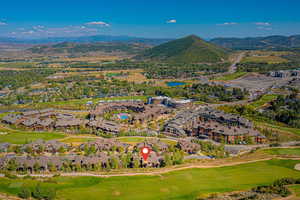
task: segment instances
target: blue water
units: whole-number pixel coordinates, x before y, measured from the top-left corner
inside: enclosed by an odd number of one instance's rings
[[[166,82],[167,86],[172,87],[181,86],[187,84],[183,82],[167,82],[167,84]]]
[[[119,118],[122,120],[126,120],[130,117],[126,114],[119,114]]]

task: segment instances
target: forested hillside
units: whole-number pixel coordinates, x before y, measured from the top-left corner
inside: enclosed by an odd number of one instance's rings
[[[140,59],[147,59],[156,61],[176,63],[212,63],[221,62],[227,59],[228,54],[226,50],[213,44],[207,42],[194,35],[192,35],[187,37],[175,40],[168,42],[147,50],[135,58]]]

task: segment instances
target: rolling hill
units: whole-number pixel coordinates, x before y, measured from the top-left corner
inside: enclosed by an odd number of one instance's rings
[[[217,38],[210,40],[210,42],[223,47],[238,50],[250,50],[269,49],[274,50],[278,49],[279,50],[283,50],[291,48],[300,48],[300,35],[286,36],[281,36],[277,35],[279,36],[256,37],[240,38]]]
[[[101,35],[96,35],[92,36],[88,36],[70,37],[60,37],[38,38],[28,39],[24,38],[18,38],[0,37],[0,43],[13,44],[44,44],[68,42],[85,43],[109,42],[112,43],[116,42],[119,43],[140,43],[150,45],[158,45],[171,40],[172,39],[166,38],[145,38],[139,37],[123,36]]]
[[[136,59],[143,60],[149,60],[165,62],[172,63],[211,63],[220,62],[226,59],[228,55],[227,51],[223,48],[217,46],[213,44],[209,43],[194,35],[191,35],[186,37],[168,42],[146,50],[142,53],[136,57]]]
[[[71,54],[81,53],[96,52],[103,52],[108,53],[117,52],[121,52],[129,54],[136,54],[150,47],[150,46],[144,44],[138,43],[132,43],[110,42],[106,42],[86,43],[64,42],[60,43],[51,45],[38,45],[28,49],[31,53],[44,54],[58,54],[62,53]]]

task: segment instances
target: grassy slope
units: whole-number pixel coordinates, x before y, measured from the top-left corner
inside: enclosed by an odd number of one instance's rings
[[[300,129],[296,128],[287,127],[283,125],[278,124],[274,124],[261,122],[255,122],[256,125],[261,126],[272,129],[276,130],[276,129],[283,132],[288,132],[294,134],[298,136],[300,136]]]
[[[157,176],[114,177],[110,178],[82,177],[62,177],[54,178],[55,183],[42,183],[46,187],[56,187],[58,190],[58,199],[86,200],[89,199],[117,199],[127,200],[167,199],[194,199],[201,195],[206,195],[210,193],[224,192],[249,189],[258,185],[269,184],[277,179],[285,177],[300,177],[300,172],[292,169],[298,161],[286,160],[272,160],[270,161],[265,161],[228,167],[204,169],[191,169],[173,172]],[[15,194],[19,191],[21,185],[28,185],[33,187],[37,183],[33,180],[9,180],[5,178],[0,178],[0,191]]]
[[[253,56],[251,57],[247,57],[243,58],[242,63],[253,62],[262,63],[260,62],[265,62],[271,64],[276,63],[280,63],[287,62],[289,61],[285,59],[277,56]]]
[[[300,156],[300,148],[274,148],[272,149],[267,149],[263,150],[263,152],[273,155],[283,155],[296,156]]]
[[[263,95],[262,97],[248,105],[255,109],[259,109],[261,107],[265,104],[270,102],[274,100],[279,96],[275,94],[265,94],[267,95]]]
[[[139,56],[142,58],[158,60],[165,62],[193,63],[202,62],[219,62],[227,58],[227,54],[225,50],[221,48],[209,43],[197,37],[192,35],[187,37],[171,41],[155,47],[151,49],[145,51],[143,55]]]

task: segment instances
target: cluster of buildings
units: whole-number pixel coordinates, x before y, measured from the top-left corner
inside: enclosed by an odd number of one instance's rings
[[[296,70],[285,70],[273,71],[269,72],[269,74],[268,75],[272,77],[284,78],[291,77],[300,77],[300,69]]]
[[[114,150],[121,151],[122,148],[126,152],[129,146],[129,145],[125,143],[121,143],[120,141],[113,139],[106,139],[102,138],[104,139],[99,139],[92,141],[90,141],[86,143],[82,143],[79,147],[83,152],[86,149],[90,149],[88,148],[94,147],[95,151],[112,151]]]
[[[73,130],[77,128],[89,128],[92,132],[96,132],[100,131],[117,135],[124,131],[129,130],[131,125],[138,123],[142,124],[150,121],[159,119],[162,116],[170,114],[174,110],[179,111],[175,117],[166,122],[161,133],[172,136],[180,137],[184,137],[188,136],[209,139],[230,144],[259,143],[264,143],[266,138],[253,128],[253,124],[248,120],[239,116],[225,113],[221,111],[202,106],[196,108],[190,100],[176,100],[166,97],[161,96],[148,98],[147,103],[139,101],[131,101],[103,102],[98,104],[89,114],[88,119],[80,119],[71,114],[63,113],[50,109],[28,111],[18,114],[9,114],[2,118],[2,122],[15,125],[22,126],[35,130],[56,129]],[[120,123],[117,119],[104,117],[106,116],[124,112],[127,118],[127,123]],[[183,147],[192,149],[195,147]],[[188,152],[194,152],[192,150]]]
[[[163,96],[159,96],[155,97],[149,97],[147,101],[147,105],[148,104],[160,105],[158,104],[164,105],[171,108],[186,108],[192,106],[192,100],[187,99],[185,100],[178,100]]]
[[[179,137],[191,136],[205,138],[213,140],[218,142],[222,142],[232,144],[239,142],[244,142],[250,138],[252,142],[259,143],[263,143],[266,138],[253,128],[253,124],[248,120],[239,116],[234,115],[225,113],[224,112],[207,107],[200,107],[195,110],[185,110],[176,115],[175,117],[167,122],[164,127],[164,133],[168,135]]]
[[[26,171],[31,173],[35,171],[59,171],[64,170],[67,168],[70,170],[87,169],[85,170],[106,168],[111,165],[112,159],[117,162],[119,166],[132,167],[134,161],[138,162],[139,167],[160,167],[164,161],[164,153],[172,153],[169,149],[169,145],[158,139],[150,139],[132,146],[114,139],[97,139],[97,140],[84,143],[77,147],[72,147],[64,143],[53,140],[48,141],[38,140],[34,142],[26,144],[20,146],[21,151],[17,154],[11,153],[6,153],[4,156],[0,157],[0,170],[15,168],[16,171]],[[190,140],[178,140],[176,147],[188,153],[195,153],[200,150],[200,145],[191,142]],[[147,160],[145,162],[142,158],[140,151],[144,147],[149,147],[151,151]],[[123,163],[121,152],[132,152],[130,159]],[[11,144],[7,143],[1,143],[0,146],[4,152],[8,152],[8,149]],[[83,155],[79,153],[76,149],[83,151],[93,149],[92,154]],[[65,152],[60,152],[61,147],[65,149]],[[64,153],[60,155],[56,154],[57,152]],[[31,155],[37,153],[34,157]],[[77,154],[72,153],[77,151]]]
[[[74,116],[75,115],[70,114],[57,112],[53,109],[45,109],[41,110],[36,110],[23,112],[19,114],[14,114],[16,113],[9,114],[2,118],[2,122],[8,124],[22,126],[28,128],[30,128],[36,130],[41,130],[57,128],[58,129],[63,128],[67,128],[84,126],[88,121],[83,119],[79,119]]]
[[[111,120],[104,119],[104,115],[108,113],[119,112],[128,112],[127,116],[128,118],[127,120],[129,124],[139,123],[143,123],[149,121],[154,120],[165,114],[169,114],[169,110],[167,107],[159,105],[149,105],[144,103],[138,102],[112,102],[114,103],[103,102],[98,105],[95,109],[90,112],[89,116],[90,122],[89,120],[88,126],[96,130],[101,130],[105,132],[109,132],[115,134],[119,133],[124,127],[121,124]]]

